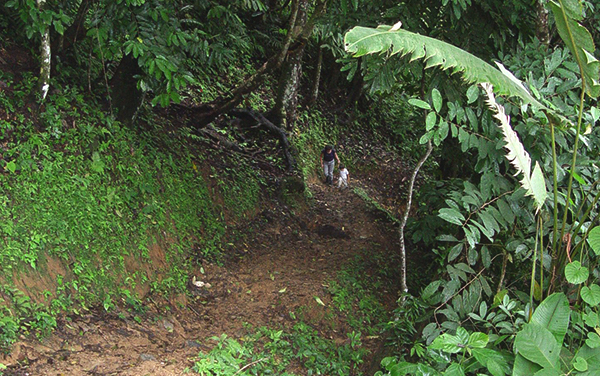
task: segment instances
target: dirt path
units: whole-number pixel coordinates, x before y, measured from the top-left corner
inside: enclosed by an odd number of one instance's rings
[[[331,299],[323,285],[341,269],[346,261],[358,254],[377,249],[393,252],[397,251],[397,233],[389,224],[375,220],[375,213],[351,190],[337,190],[316,181],[309,184],[314,195],[312,208],[301,215],[296,215],[288,208],[277,206],[263,212],[261,222],[251,242],[236,245],[238,253],[243,255],[239,260],[226,266],[204,265],[204,275],[199,274],[198,279],[211,284],[210,288],[190,286],[197,298],[187,302],[190,309],[178,310],[174,305],[170,311],[160,304],[139,323],[129,312],[106,314],[101,312],[88,315],[74,321],[62,320],[56,333],[40,343],[20,342],[8,362],[19,360],[22,366],[7,371],[6,375],[162,375],[167,376],[184,374],[184,370],[193,365],[193,358],[201,351],[209,351],[215,343],[207,338],[225,333],[232,338],[244,335],[244,323],[259,326],[289,325],[296,321],[289,315],[303,306],[307,316],[319,329],[321,334],[340,342],[346,339],[343,320],[336,331],[330,330],[324,319]],[[376,343],[365,340],[364,345],[373,349]],[[325,306],[318,304],[315,297],[321,299]],[[363,184],[354,180],[354,186]]]

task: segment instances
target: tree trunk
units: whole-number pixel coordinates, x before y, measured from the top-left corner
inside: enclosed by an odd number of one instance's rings
[[[319,86],[322,66],[323,58],[323,50],[319,44],[318,52],[318,56],[317,63],[312,80],[312,84],[313,84],[312,88],[310,92],[310,96],[307,102],[307,106],[311,106],[317,101],[319,92]]]
[[[143,101],[144,93],[138,89],[135,77],[141,73],[141,70],[136,59],[132,58],[131,54],[123,57],[118,66],[111,80],[110,85],[112,89],[112,97],[111,102],[114,103],[118,111],[117,115],[117,119],[125,123],[131,123]]]
[[[203,127],[209,124],[220,115],[230,111],[236,107],[243,99],[245,95],[253,91],[262,84],[267,74],[274,70],[279,68],[287,55],[292,39],[294,27],[296,23],[296,19],[298,14],[300,2],[305,0],[293,0],[291,14],[288,26],[288,32],[283,46],[280,52],[267,60],[254,74],[235,89],[227,100],[219,104],[212,110],[202,115],[198,122],[198,127]]]
[[[281,126],[290,131],[295,122],[296,116],[297,96],[302,70],[302,58],[304,55],[305,44],[301,44],[296,50],[289,54],[282,70],[282,74],[279,83],[275,105],[269,114],[276,125]]]
[[[548,11],[545,7],[545,0],[536,0],[536,9],[537,13],[536,22],[536,36],[539,40],[541,44],[548,48],[550,41],[550,37],[548,23]]]
[[[46,97],[49,90],[50,75],[51,69],[51,53],[49,25],[45,25],[44,29],[41,36],[41,61],[39,82],[39,86],[42,102]],[[46,0],[37,0],[37,4],[40,11],[43,11],[45,6]]]
[[[279,125],[283,125],[286,130],[291,131],[297,118],[298,93],[302,71],[302,61],[304,54],[306,44],[312,33],[317,19],[325,10],[325,1],[320,1],[317,5],[311,19],[307,21],[307,12],[309,4],[308,0],[301,0],[294,30],[294,38],[298,38],[298,41],[289,49],[287,59],[284,64],[278,87],[277,95],[274,107],[270,113],[275,122]]]
[[[409,186],[406,208],[399,228],[399,235],[401,250],[401,266],[400,270],[401,274],[401,285],[402,293],[407,293],[408,289],[406,279],[406,251],[404,233],[404,229],[406,225],[412,203],[412,198],[415,181],[421,167],[430,155],[433,148],[431,141],[428,142],[426,152],[418,162],[412,174]]]

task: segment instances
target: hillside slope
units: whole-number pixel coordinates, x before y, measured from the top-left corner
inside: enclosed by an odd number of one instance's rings
[[[139,375],[179,375],[195,363],[199,352],[207,352],[217,343],[209,337],[227,336],[238,339],[248,335],[249,328],[267,327],[288,330],[300,321],[308,323],[321,337],[330,339],[340,347],[349,341],[347,334],[352,332],[352,311],[341,312],[333,300],[340,298],[330,286],[338,273],[358,259],[365,273],[360,277],[370,291],[380,296],[389,308],[394,301],[394,291],[383,291],[391,283],[380,274],[384,261],[398,252],[396,230],[351,190],[340,190],[324,186],[319,180],[308,185],[314,195],[310,209],[297,216],[290,207],[276,206],[262,213],[251,237],[231,246],[238,249],[241,257],[222,266],[206,263],[196,280],[210,284],[209,288],[189,285],[190,294],[197,297],[188,301],[187,308],[178,308],[177,304],[157,303],[145,315],[119,310],[112,313],[94,311],[82,316],[60,319],[58,332],[40,342],[21,341],[10,359],[11,371],[6,374],[65,375],[100,374]],[[382,341],[377,334],[363,339],[361,347],[374,352]],[[287,368],[295,374],[306,374],[302,361],[294,361]],[[369,189],[365,181],[353,180],[352,186]]]

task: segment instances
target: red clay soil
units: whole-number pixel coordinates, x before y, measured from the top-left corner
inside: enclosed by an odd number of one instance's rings
[[[244,325],[278,327],[292,326],[295,321],[289,314],[304,306],[305,317],[322,335],[341,343],[346,340],[347,325],[342,317],[335,316],[335,326],[331,322],[331,298],[324,285],[335,276],[347,261],[364,252],[398,253],[398,230],[388,222],[376,220],[377,214],[350,189],[342,190],[325,186],[318,180],[308,184],[314,195],[310,208],[297,215],[283,204],[264,211],[253,235],[235,245],[235,251],[240,257],[221,266],[203,263],[204,274],[197,273],[196,280],[211,284],[210,288],[190,286],[190,291],[196,298],[182,298],[185,308],[175,302],[169,304],[150,301],[150,308],[139,323],[126,311],[106,313],[101,309],[84,316],[60,320],[58,330],[51,336],[41,341],[25,339],[17,344],[11,356],[0,361],[10,366],[5,375],[65,376],[70,375],[159,375],[166,376],[181,375],[194,364],[194,359],[200,351],[208,352],[216,343],[208,338],[226,333],[229,337],[240,338],[245,332]],[[364,346],[373,351],[380,345],[379,339],[364,339]],[[356,187],[364,184],[354,179],[351,183]],[[326,306],[319,305],[314,297],[319,297]],[[394,301],[395,292],[390,292],[390,302]],[[302,374],[300,369],[294,369],[295,374]]]

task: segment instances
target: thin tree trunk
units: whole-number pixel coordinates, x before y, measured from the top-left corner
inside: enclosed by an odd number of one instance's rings
[[[431,141],[428,142],[426,152],[418,162],[412,174],[409,186],[407,204],[401,223],[400,222],[399,234],[401,250],[401,288],[403,293],[407,293],[408,289],[406,279],[406,252],[404,231],[409,215],[410,210],[412,203],[412,198],[414,186],[419,170],[430,155],[433,149]]]
[[[39,82],[40,91],[42,102],[46,97],[49,91],[49,87],[51,68],[51,62],[50,29],[50,25],[45,25],[44,30],[41,37],[41,62]],[[46,0],[37,0],[37,4],[40,11],[43,11],[45,6]]]
[[[548,47],[550,42],[550,36],[548,22],[548,11],[545,6],[545,0],[536,0],[536,10],[537,14],[536,21],[536,35],[542,45]]]
[[[287,55],[290,46],[292,41],[293,34],[293,30],[296,24],[296,19],[298,15],[300,0],[293,0],[291,14],[288,26],[288,32],[283,46],[279,53],[270,58],[249,78],[233,91],[229,99],[212,110],[203,116],[198,122],[200,127],[206,126],[220,115],[230,111],[243,101],[244,96],[259,87],[263,82],[267,73],[279,68]]]
[[[325,10],[326,1],[320,1],[317,6],[310,19],[311,20],[307,20],[307,13],[309,5],[309,0],[301,0],[294,30],[294,39],[297,39],[297,43],[289,49],[287,59],[284,64],[278,87],[277,96],[274,106],[270,113],[275,122],[291,132],[297,117],[297,113],[298,93],[302,71],[302,62],[307,41],[313,32],[316,21],[322,14]]]
[[[319,44],[318,52],[318,56],[317,63],[312,80],[312,84],[313,84],[312,88],[310,92],[311,93],[308,102],[307,100],[307,105],[310,106],[314,104],[317,101],[319,92],[319,86],[322,66],[323,58],[323,50]]]
[[[497,285],[496,294],[498,294],[502,289],[506,273],[507,264],[508,260],[508,254],[506,250],[504,250],[503,253],[503,261],[501,273],[500,278]]]

